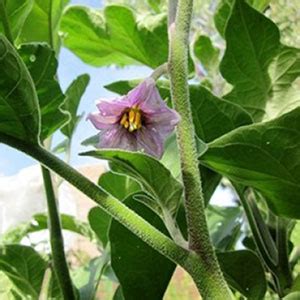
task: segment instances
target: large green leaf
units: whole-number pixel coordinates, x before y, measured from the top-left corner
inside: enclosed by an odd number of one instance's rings
[[[34,0],[10,0],[8,1],[4,1],[7,15],[13,38],[16,39],[21,31],[25,21],[30,13],[32,9],[34,2]],[[0,22],[0,32],[4,33],[2,22]]]
[[[109,235],[111,244],[111,252],[112,266],[120,282],[124,296],[126,300],[134,300],[142,298],[146,300],[162,299],[165,291],[171,278],[175,268],[174,264],[166,258],[157,252],[116,221],[112,221]],[[159,230],[166,234],[167,230],[159,217],[154,212],[144,205],[134,200],[132,196],[125,200],[125,204],[145,219]]]
[[[47,266],[47,262],[32,248],[26,246],[18,245],[8,245],[0,247],[0,270],[5,273],[8,278],[13,282],[16,288],[23,294],[25,298],[28,297],[33,299],[37,299],[40,292],[44,274]]]
[[[270,207],[276,214],[289,217],[300,218],[300,153],[300,107],[276,119],[265,123],[245,126],[237,129],[217,139],[209,144],[209,149],[201,158],[203,164],[217,171],[233,180],[246,186],[254,187],[264,195]]]
[[[278,55],[275,59],[270,66],[269,71],[272,83],[271,96],[267,103],[266,112],[266,119],[270,119],[278,116],[291,110],[296,107],[300,105],[300,95],[299,84],[294,89],[293,85],[294,81],[300,76],[300,49],[284,46],[282,46],[280,51]]]
[[[275,24],[257,11],[246,4],[244,0],[237,0],[232,10],[232,14],[228,22],[225,35],[227,47],[221,65],[221,72],[223,76],[233,87],[232,91],[224,98],[228,100],[239,104],[251,114],[256,121],[260,121],[265,112],[266,103],[269,97],[268,93],[271,86],[271,81],[268,74],[268,67],[279,50],[279,31]]]
[[[50,33],[52,32],[53,38],[54,49],[58,49],[60,43],[59,38],[58,32],[61,18],[63,10],[69,0],[54,0],[50,1],[40,0],[34,0],[34,4],[32,9],[22,29],[21,33],[19,37],[19,43],[37,42],[46,42],[51,45],[52,42],[50,37]],[[50,12],[50,2],[52,5],[52,9]]]
[[[42,141],[51,135],[65,123],[68,121],[68,115],[60,110],[60,108],[64,101],[65,97],[56,78],[56,74],[58,65],[57,61],[55,57],[55,52],[50,47],[45,44],[25,44],[20,48],[19,52],[25,63],[31,75],[35,85],[38,96],[42,120],[40,137]]]
[[[246,250],[239,250],[241,251],[236,251],[220,253],[217,254],[220,265],[226,280],[230,286],[244,295],[247,299],[252,300],[258,300],[263,299],[267,288],[265,275],[263,267],[258,257],[252,251]]]
[[[62,109],[70,114],[70,119],[68,123],[61,129],[62,133],[68,137],[69,138],[71,138],[81,117],[77,115],[77,112],[80,101],[83,95],[90,80],[90,78],[88,74],[84,74],[79,76],[71,83],[71,84],[68,88],[66,92],[65,91],[66,98],[62,106]]]
[[[111,164],[112,170],[122,174],[128,175],[138,181],[149,194],[149,197],[143,199],[153,209],[163,216],[166,213],[174,216],[176,214],[178,206],[179,205],[182,193],[182,186],[161,163],[152,157],[144,154],[117,150],[100,150],[96,151],[92,151],[82,154],[102,159],[110,160]]]
[[[162,14],[155,16],[149,16],[144,18],[142,22],[137,22],[136,18],[131,10],[125,6],[111,5],[106,7],[103,13],[96,10],[85,7],[77,6],[71,7],[65,12],[62,20],[61,29],[64,33],[64,45],[72,51],[85,62],[97,66],[109,65],[112,64],[121,65],[141,63],[151,67],[155,67],[167,61],[168,52],[166,16]]]
[[[12,136],[16,138],[34,143],[38,143],[38,139],[40,123],[38,104],[38,100],[33,81],[22,60],[14,48],[4,36],[0,34],[0,118],[0,132]]]
[[[220,34],[224,37],[227,24],[231,14],[232,10],[232,8],[236,0],[220,0],[220,1],[215,13],[214,20],[215,25]],[[251,7],[253,7],[260,11],[264,11],[265,9],[271,1],[272,0],[248,0],[247,2],[253,6]]]
[[[251,124],[252,120],[249,114],[239,106],[226,100],[223,100],[213,95],[210,91],[203,87],[199,86],[190,86],[190,102],[191,100],[193,119],[196,133],[199,138],[207,143],[238,127]]]

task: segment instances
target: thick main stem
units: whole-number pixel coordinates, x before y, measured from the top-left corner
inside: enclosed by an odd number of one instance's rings
[[[232,299],[231,293],[224,279],[221,271],[209,236],[205,213],[205,208],[200,175],[198,165],[198,157],[196,145],[195,134],[189,98],[188,75],[188,55],[189,35],[193,4],[193,0],[179,0],[176,15],[175,22],[171,23],[169,29],[170,54],[169,57],[169,70],[171,82],[171,90],[174,107],[181,116],[181,121],[177,128],[177,137],[181,162],[182,177],[184,185],[185,195],[185,206],[188,226],[189,238],[189,248],[195,251],[205,266],[206,272],[200,276],[208,279],[213,276],[214,280],[203,280],[203,286],[200,287],[200,293],[204,299]]]
[[[43,178],[46,195],[48,211],[48,224],[50,235],[50,240],[52,256],[54,271],[57,277],[59,285],[63,295],[64,299],[76,299],[71,279],[68,268],[64,251],[64,245],[60,218],[53,186],[50,171],[46,168],[41,166]]]

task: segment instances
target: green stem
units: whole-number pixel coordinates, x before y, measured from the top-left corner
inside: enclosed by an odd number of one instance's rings
[[[234,185],[236,191],[239,196],[241,203],[243,207],[251,230],[253,237],[255,243],[259,253],[263,259],[267,267],[274,273],[277,267],[278,261],[278,253],[275,244],[267,226],[264,221],[253,199],[249,197],[247,199],[244,194],[244,188],[237,185]]]
[[[53,188],[52,180],[49,169],[41,166],[43,178],[46,195],[48,211],[48,224],[50,235],[50,240],[52,256],[54,270],[58,280],[58,283],[62,292],[64,299],[76,299],[73,287],[68,268],[64,251],[64,245],[62,233],[61,223],[55,195]]]
[[[161,65],[155,69],[151,75],[151,76],[155,81],[159,79],[160,77],[168,72],[168,65],[169,64],[165,63]]]
[[[7,14],[5,5],[4,0],[0,0],[0,15],[3,25],[5,34],[8,40],[10,41],[13,46],[14,42],[13,36],[11,31]]]
[[[175,22],[177,8],[178,4],[178,0],[169,0],[168,3],[168,22],[169,26],[173,23]]]
[[[193,4],[193,0],[179,0],[177,10],[175,23],[171,23],[169,30],[170,51],[169,60],[169,71],[171,83],[171,91],[174,107],[181,116],[181,121],[177,127],[177,138],[181,162],[182,177],[184,185],[185,197],[185,206],[187,219],[189,238],[189,248],[196,252],[198,256],[204,264],[206,271],[201,276],[208,279],[211,275],[215,279],[212,281],[207,280],[203,281],[204,285],[199,288],[203,299],[232,299],[231,293],[225,281],[221,271],[209,236],[205,213],[205,207],[200,175],[198,166],[199,164],[191,108],[189,98],[188,73],[188,55],[189,35]]]
[[[290,264],[289,262],[288,245],[288,225],[289,221],[283,218],[279,217],[277,217],[276,239],[278,252],[279,266],[279,272],[278,270],[281,295],[279,296],[284,296],[293,283],[293,281]]]

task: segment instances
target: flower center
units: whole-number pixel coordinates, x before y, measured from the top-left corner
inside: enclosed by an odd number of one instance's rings
[[[130,132],[132,132],[141,128],[142,126],[142,117],[141,110],[135,105],[129,109],[125,110],[120,120],[120,124]]]

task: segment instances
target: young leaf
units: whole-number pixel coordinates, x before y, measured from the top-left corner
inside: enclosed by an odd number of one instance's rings
[[[111,172],[107,172],[100,176],[98,183],[101,187],[103,189],[108,193],[114,197],[122,201],[130,195],[130,194],[135,193],[142,190],[141,186],[136,181],[129,177],[118,174]]]
[[[153,199],[145,199],[149,205],[159,213],[164,210],[168,211],[171,215],[175,215],[182,195],[182,186],[177,180],[173,178],[169,171],[157,160],[145,154],[116,150],[98,150],[84,153],[82,154],[85,155],[96,157],[96,158],[109,160],[112,164],[112,170],[122,174],[128,175],[138,181]]]
[[[68,115],[60,110],[60,108],[64,101],[65,97],[56,78],[56,75],[58,63],[55,57],[55,53],[50,47],[45,44],[25,44],[20,48],[19,52],[31,75],[37,91],[42,120],[40,138],[42,141],[51,135],[65,123],[68,121]]]
[[[6,11],[13,38],[16,39],[21,31],[24,24],[33,7],[34,1],[35,0],[10,0],[8,1],[4,1],[4,4]],[[2,22],[0,22],[0,32],[4,33],[3,26]]]
[[[203,35],[199,35],[196,40],[193,46],[194,49],[194,53],[196,57],[201,63],[207,71],[213,72],[216,71],[216,70],[218,66],[219,60],[218,61],[220,51],[219,49],[214,47],[211,40],[208,36]]]
[[[7,245],[0,248],[0,270],[6,274],[8,278],[12,281],[25,298],[37,299],[41,288],[42,283],[45,270],[47,266],[47,262],[32,248],[26,246],[18,245]]]
[[[28,142],[37,143],[40,129],[40,121],[38,100],[34,85],[30,75],[25,65],[15,49],[4,36],[0,34],[0,107],[0,132]]]
[[[226,280],[230,286],[238,291],[250,300],[263,299],[266,292],[267,285],[265,276],[264,269],[258,257],[252,251],[246,250],[239,250],[241,251],[236,251],[220,253],[217,254],[218,259]]]
[[[228,82],[234,86],[231,92],[223,98],[240,105],[252,115],[253,119],[257,121],[261,120],[265,112],[265,108],[269,95],[268,95],[271,85],[271,81],[268,74],[268,67],[279,50],[279,32],[277,26],[271,21],[257,11],[246,4],[244,0],[237,0],[232,10],[232,14],[228,22],[225,35],[227,47],[220,67],[222,75]]]
[[[267,103],[266,112],[266,119],[270,119],[276,117],[293,109],[299,106],[300,101],[299,90],[299,86],[297,91],[293,87],[293,83],[300,75],[300,49],[284,46],[282,45],[281,49],[278,55],[275,59],[270,66],[269,71],[272,83],[271,97]]]
[[[52,48],[57,49],[60,43],[60,40],[58,34],[59,26],[62,14],[64,7],[68,4],[69,0],[52,0],[51,2],[52,6],[49,5],[50,1],[40,0],[33,0],[34,4],[32,9],[22,29],[21,33],[19,37],[19,43],[38,42],[47,42],[50,46],[52,42],[51,39],[53,39],[54,47]],[[50,8],[52,9],[50,13]]]
[[[109,235],[111,244],[111,252],[112,266],[119,280],[122,287],[124,298],[128,300],[134,300],[139,299],[142,294],[144,300],[162,299],[174,271],[175,267],[173,263],[146,244],[124,227],[117,222],[113,220],[111,226]],[[145,219],[163,233],[168,233],[160,218],[150,209],[141,203],[134,200],[133,197],[129,197],[124,203]]]
[[[278,215],[296,218],[300,218],[300,204],[298,196],[300,193],[300,185],[299,181],[300,171],[300,107],[276,119],[265,123],[245,126],[237,129],[221,137],[210,143],[208,151],[201,157],[201,161],[207,166],[238,183],[255,188],[263,194],[272,210]]]
[[[64,14],[61,25],[61,29],[65,34],[64,45],[72,51],[86,63],[97,66],[109,65],[114,64],[122,66],[129,64],[134,64],[141,63],[154,68],[162,64],[167,61],[168,52],[166,16],[162,14],[161,15],[145,17],[143,21],[138,23],[132,11],[125,6],[111,5],[105,8],[103,14],[95,10],[89,8],[78,6],[70,7]]]
[[[88,74],[84,74],[79,76],[71,83],[71,84],[68,88],[66,92],[65,91],[66,98],[62,106],[62,109],[70,114],[70,119],[68,123],[61,129],[62,133],[68,137],[69,138],[71,138],[79,120],[80,120],[80,116],[77,115],[77,111],[82,95],[83,95],[90,80],[90,78]]]

